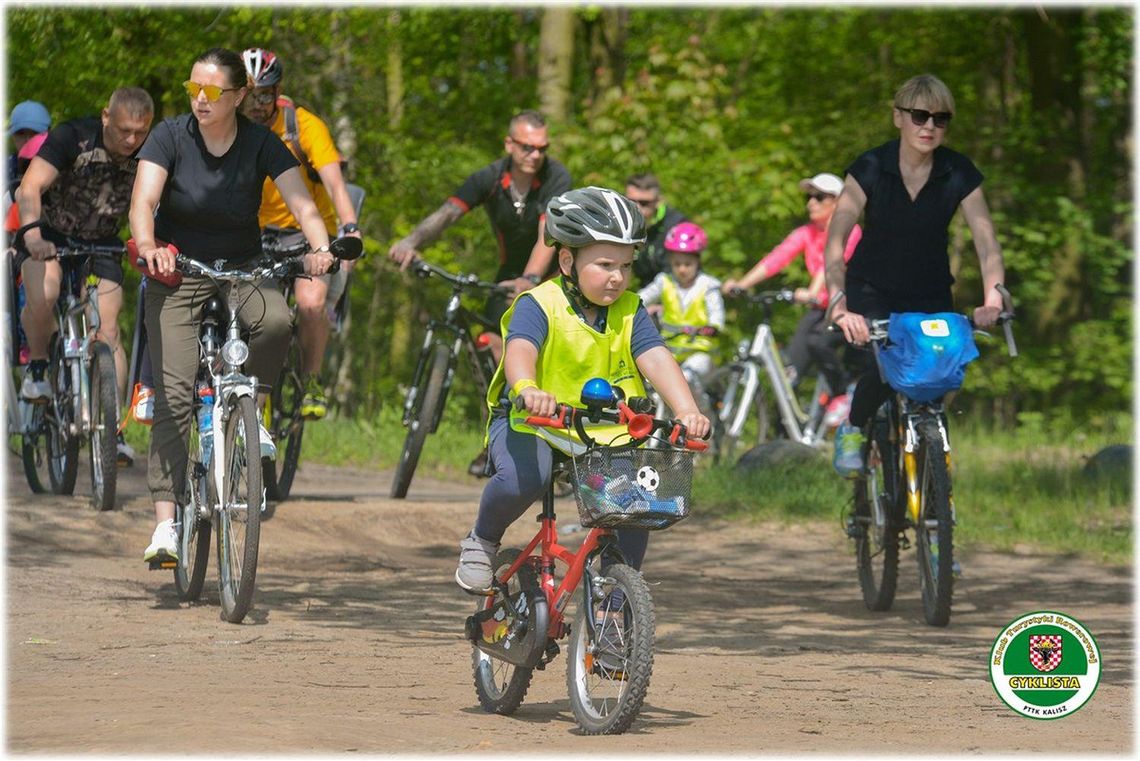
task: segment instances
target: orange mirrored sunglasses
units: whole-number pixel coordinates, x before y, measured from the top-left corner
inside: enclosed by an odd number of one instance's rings
[[[191,81],[187,81],[182,84],[191,99],[196,99],[200,92],[204,92],[209,103],[218,101],[224,92],[240,90],[242,88],[225,88],[215,85],[204,85]]]

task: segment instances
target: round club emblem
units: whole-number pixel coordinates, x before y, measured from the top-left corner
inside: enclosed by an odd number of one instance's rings
[[[1085,704],[1095,692],[1101,673],[1101,661],[1099,649],[1092,635],[1084,626],[1067,614],[1051,611],[1041,611],[1023,615],[1003,628],[995,640],[990,655],[990,679],[997,693],[1010,708],[1026,717],[1045,720],[1058,719],[1073,713]]]

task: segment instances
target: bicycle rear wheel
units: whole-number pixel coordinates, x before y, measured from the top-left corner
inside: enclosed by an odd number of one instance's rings
[[[639,572],[623,564],[615,564],[605,571],[604,595],[587,610],[582,605],[571,633],[566,677],[570,702],[575,719],[585,734],[618,734],[626,731],[637,716],[643,704],[652,672],[655,631],[654,611],[648,586]]]
[[[47,493],[50,489],[50,479],[49,470],[50,456],[47,443],[52,431],[47,418],[48,404],[31,404],[22,400],[18,402],[25,427],[21,436],[21,453],[25,476],[30,489],[35,494]]]
[[[919,428],[919,469],[920,501],[919,524],[916,528],[919,571],[925,620],[932,626],[945,626],[949,623],[953,588],[953,518],[951,506],[951,488],[947,456],[943,449],[942,434],[934,421],[925,421]]]
[[[300,366],[299,348],[295,335],[291,342],[288,356],[279,378],[270,395],[266,413],[266,426],[273,436],[280,454],[275,461],[263,460],[263,480],[268,500],[283,501],[289,497],[299,463],[304,430],[304,420],[299,411],[306,391],[298,370]],[[276,505],[271,502],[266,508],[265,519],[271,518],[275,512]]]
[[[480,704],[485,711],[502,715],[512,715],[522,703],[533,677],[533,669],[514,665],[503,660],[497,659],[473,646],[474,685]],[[513,596],[523,589],[537,586],[537,578],[532,568],[524,565],[508,583],[508,594]],[[495,560],[496,576],[506,571],[522,551],[515,548],[500,551]],[[493,596],[489,596],[479,603],[477,611],[491,608],[503,601],[502,592],[498,592]]]
[[[401,456],[395,472],[390,494],[391,498],[401,499],[405,497],[416,468],[427,436],[430,431],[443,397],[443,389],[450,360],[450,349],[442,344],[436,344],[432,350],[430,363],[422,377],[426,379],[423,385],[416,389],[417,397],[415,411],[409,426]]]
[[[90,402],[91,435],[90,442],[90,466],[92,486],[91,504],[94,509],[101,511],[112,510],[115,505],[117,481],[117,435],[118,407],[115,365],[111,348],[103,342],[93,342],[92,347]]]
[[[263,500],[262,475],[256,406],[252,397],[233,397],[227,403],[228,414],[226,419],[224,448],[219,450],[215,441],[214,457],[223,457],[223,496],[213,518],[217,549],[219,589],[223,619],[232,623],[240,623],[250,608],[254,591],[258,554],[261,508]]]
[[[73,387],[69,365],[63,356],[62,340],[57,337],[53,340],[49,368],[50,382],[53,394],[47,416],[49,434],[47,440],[49,478],[52,492],[61,495],[71,495],[74,491],[78,468],[79,437],[71,432],[74,424],[74,396],[79,391]]]
[[[854,532],[858,577],[864,601],[868,609],[878,611],[889,610],[893,603],[897,584],[899,553],[899,527],[898,517],[901,494],[896,446],[892,443],[889,417],[880,413],[872,419],[863,450],[866,472],[854,483]]]

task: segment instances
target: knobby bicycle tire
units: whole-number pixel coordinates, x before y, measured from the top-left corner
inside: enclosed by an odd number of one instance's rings
[[[222,608],[222,618],[231,623],[240,623],[251,606],[255,587],[262,499],[262,473],[256,404],[252,397],[242,396],[227,400],[228,414],[225,425],[224,448],[219,450],[215,441],[214,457],[223,457],[223,497],[214,515],[218,565],[219,592]]]
[[[614,580],[604,599],[594,601],[592,611],[580,605],[576,623],[571,629],[566,676],[569,699],[576,722],[585,734],[619,734],[627,730],[639,713],[647,693],[653,665],[655,630],[654,610],[648,586],[638,571],[624,564],[614,564],[605,570],[603,575]],[[620,634],[609,634],[611,644],[618,642],[623,651],[611,668],[607,668],[604,655],[598,655],[590,645],[589,630],[596,629],[599,640],[607,637],[606,628],[621,618]],[[594,625],[607,601],[619,588],[624,596],[620,610],[608,621],[602,613],[603,624]]]
[[[299,463],[304,430],[304,420],[300,413],[305,390],[298,371],[300,364],[299,346],[295,334],[291,340],[287,360],[271,393],[267,408],[266,426],[274,438],[279,454],[275,461],[263,461],[263,480],[268,500],[283,501],[289,498]],[[266,508],[264,519],[270,519],[275,513],[276,505],[271,501]]]
[[[897,449],[891,441],[891,423],[888,416],[877,415],[871,421],[862,454],[868,469],[854,483],[855,526],[856,530],[855,544],[858,576],[865,605],[869,610],[880,611],[890,610],[897,588],[901,496]],[[877,500],[883,520],[876,524],[874,504]]]
[[[50,457],[47,444],[48,438],[51,434],[46,414],[48,405],[44,404],[33,405],[20,400],[21,418],[23,422],[23,410],[30,408],[27,429],[21,433],[21,456],[26,480],[32,493],[42,494],[50,492]]]
[[[174,570],[175,585],[180,600],[188,602],[198,600],[203,589],[209,559],[211,522],[201,518],[201,508],[205,505],[209,490],[207,484],[208,473],[206,467],[200,464],[195,453],[188,459],[185,491],[186,497],[177,501],[175,523],[179,541],[179,560]],[[198,435],[196,427],[192,425],[189,452],[198,453]]]
[[[925,421],[918,429],[920,458],[918,463],[921,493],[919,524],[916,528],[920,581],[925,620],[932,626],[947,626],[950,618],[953,589],[953,519],[951,507],[951,491],[950,474],[940,431],[935,421]]]
[[[514,665],[486,654],[477,647],[473,647],[473,666],[475,690],[481,706],[485,711],[502,715],[512,715],[522,703],[533,678],[533,669]],[[537,578],[532,568],[524,564],[508,583],[508,594],[513,595],[523,589],[537,586]],[[516,547],[500,551],[495,559],[495,576],[506,571],[521,553]],[[483,599],[477,607],[477,611],[493,607],[502,600],[501,593]]]
[[[57,334],[53,338],[49,368],[50,384],[53,390],[50,413],[48,417],[48,436],[47,440],[50,484],[52,492],[58,495],[71,495],[74,491],[78,469],[79,437],[69,432],[74,416],[74,404],[73,395],[79,392],[71,387],[70,367],[63,355],[63,343]]]
[[[425,381],[417,396],[417,407],[410,423],[399,462],[396,468],[390,494],[390,498],[401,499],[405,497],[417,466],[427,436],[431,431],[432,425],[437,416],[437,408],[442,404],[444,383],[451,356],[449,348],[440,342],[432,348],[431,363],[424,375]]]
[[[117,488],[117,434],[118,406],[116,376],[113,353],[109,345],[100,341],[92,343],[92,356],[90,376],[90,415],[91,423],[90,446],[90,473],[92,485],[91,506],[98,511],[107,511],[114,508]]]

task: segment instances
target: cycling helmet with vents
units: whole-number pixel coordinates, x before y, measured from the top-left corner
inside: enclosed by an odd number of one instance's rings
[[[634,202],[613,190],[592,186],[566,192],[552,199],[547,206],[545,224],[545,241],[547,245],[560,244],[569,248],[576,249],[595,243],[606,242],[630,245],[640,245],[646,241],[646,229],[644,219]]]
[[[283,72],[282,66],[277,56],[271,51],[259,48],[252,48],[243,50],[242,57],[245,67],[254,87],[267,87],[279,84],[282,80]]]
[[[664,243],[665,251],[694,254],[698,255],[708,247],[708,237],[704,230],[697,224],[690,222],[681,222],[672,227],[666,237]]]

